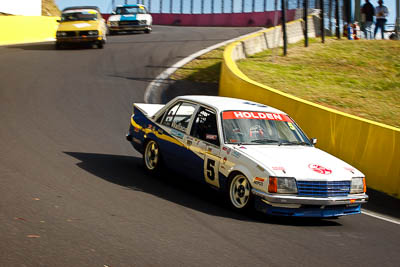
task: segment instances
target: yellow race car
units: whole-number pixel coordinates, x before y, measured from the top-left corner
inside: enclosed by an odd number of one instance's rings
[[[57,49],[61,48],[63,44],[72,43],[89,43],[96,44],[98,48],[103,48],[106,41],[106,37],[107,27],[105,21],[102,17],[99,8],[94,6],[77,6],[66,8],[62,11],[61,20],[57,21],[60,23],[57,30],[56,37],[56,47]]]

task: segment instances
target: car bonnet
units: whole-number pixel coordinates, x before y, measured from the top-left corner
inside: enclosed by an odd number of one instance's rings
[[[251,145],[244,145],[240,146],[234,145],[234,149],[259,164],[270,172],[270,175],[276,176],[291,177],[301,180],[331,181],[340,180],[349,180],[353,177],[363,177],[364,175],[355,168],[343,161],[325,152],[314,147],[305,146]]]

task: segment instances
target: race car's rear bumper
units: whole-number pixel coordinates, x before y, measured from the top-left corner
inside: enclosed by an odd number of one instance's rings
[[[361,212],[361,204],[368,202],[368,196],[365,194],[360,194],[343,197],[305,197],[290,195],[285,195],[269,194],[253,189],[252,192],[255,196],[256,199],[255,204],[256,208],[261,211],[271,215],[313,217],[334,217],[352,214],[356,214]]]

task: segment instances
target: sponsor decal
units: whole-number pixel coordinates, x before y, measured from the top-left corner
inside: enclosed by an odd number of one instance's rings
[[[332,170],[326,168],[317,164],[309,164],[308,167],[314,171],[320,174],[328,175],[332,173]]]
[[[273,169],[271,170],[278,171],[283,171],[281,172],[286,173],[285,168],[280,166],[275,166],[271,168]]]
[[[227,147],[223,147],[223,151],[224,151],[228,154],[230,154],[231,150],[231,149]]]
[[[152,125],[150,124],[148,124],[148,128],[151,129],[152,129]]]
[[[136,132],[136,133],[140,131],[140,129],[136,127],[134,127],[134,132]]]
[[[233,151],[232,154],[234,157],[239,158],[240,157],[240,153],[236,151]]]
[[[255,182],[253,183],[260,186],[264,186],[264,183],[265,179],[263,178],[256,177],[253,182]]]
[[[217,135],[207,134],[206,135],[206,139],[209,140],[217,140]]]
[[[246,147],[242,146],[238,147],[241,149],[248,149]]]
[[[171,132],[171,136],[172,135],[179,138],[183,139],[184,135],[184,134],[176,130],[172,130]]]
[[[228,112],[223,112],[223,118],[224,120],[231,119],[251,119],[270,120],[292,122],[288,115],[275,113],[260,112],[240,111],[226,111]]]
[[[225,164],[227,160],[227,158],[225,156],[223,159],[223,164]]]
[[[296,130],[296,129],[292,123],[290,122],[287,123],[290,129],[292,130]]]

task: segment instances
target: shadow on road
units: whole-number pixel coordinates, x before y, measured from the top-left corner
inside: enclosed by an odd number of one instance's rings
[[[57,50],[55,46],[55,42],[51,42],[47,43],[41,43],[12,45],[5,46],[8,48],[12,49],[33,50],[41,51],[52,50]],[[94,48],[93,44],[87,43],[81,43],[77,44],[71,44],[65,45],[60,49],[58,49],[58,51],[67,50],[83,50],[90,49]]]
[[[301,218],[273,217],[265,216],[264,214],[253,211],[243,214],[230,210],[224,199],[222,194],[216,191],[205,184],[199,183],[166,170],[157,177],[148,174],[142,166],[142,162],[141,158],[126,156],[92,153],[70,152],[64,152],[64,153],[77,159],[80,161],[77,166],[94,175],[109,182],[123,186],[132,190],[144,192],[152,195],[198,211],[216,216],[231,218],[238,220],[272,224],[277,224],[297,226],[338,226],[342,225],[336,220],[326,220]]]

